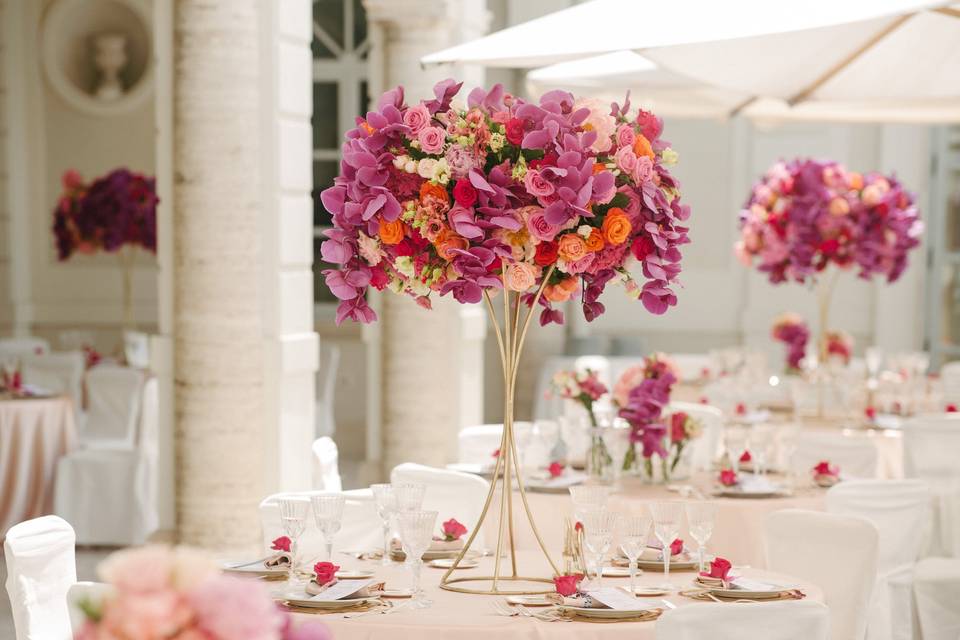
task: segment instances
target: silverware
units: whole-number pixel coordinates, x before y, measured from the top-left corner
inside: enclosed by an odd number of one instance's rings
[[[661,602],[669,609],[675,609],[676,607],[677,606],[673,603],[665,599],[661,599]]]

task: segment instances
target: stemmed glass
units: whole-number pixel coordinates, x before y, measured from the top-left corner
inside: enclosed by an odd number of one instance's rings
[[[426,485],[421,483],[397,483],[392,485],[395,498],[397,512],[417,511],[421,510],[424,497],[426,490]]]
[[[767,471],[767,457],[772,438],[772,431],[771,427],[767,425],[758,424],[751,427],[749,438],[749,448],[754,458],[755,474],[763,476]]]
[[[306,527],[306,519],[310,506],[310,501],[305,498],[282,498],[277,501],[280,512],[281,525],[284,532],[291,540],[291,561],[288,571],[288,583],[296,583],[296,572],[298,561],[298,541]]]
[[[584,544],[587,550],[595,560],[595,568],[596,580],[592,587],[597,589],[601,588],[601,582],[604,558],[612,543],[613,533],[618,518],[616,514],[600,510],[583,513],[581,518],[584,532]]]
[[[382,565],[388,565],[391,563],[390,558],[390,545],[392,529],[392,520],[397,510],[396,498],[393,486],[387,483],[371,484],[371,490],[374,498],[377,514],[380,519],[382,524],[384,545],[383,550]]]
[[[629,439],[629,430],[627,427],[626,422],[619,418],[613,420],[613,426],[601,429],[601,438],[609,453],[612,459],[612,480],[614,487],[619,487],[621,480],[624,459],[630,444]]]
[[[689,532],[698,545],[698,555],[699,571],[705,571],[704,554],[707,542],[712,535],[717,513],[717,503],[708,501],[686,502],[685,507],[688,523]]]
[[[317,528],[323,535],[326,549],[327,561],[333,562],[332,552],[334,536],[340,531],[345,500],[344,496],[339,494],[331,494],[327,495],[318,495],[310,496]]]
[[[438,513],[434,511],[405,511],[397,514],[397,520],[402,545],[408,561],[411,566],[413,578],[412,583],[412,597],[415,608],[424,608],[432,603],[423,597],[420,588],[420,576],[423,556],[430,544]]]
[[[676,501],[656,501],[650,504],[650,509],[654,525],[654,532],[662,547],[665,584],[669,586],[669,570],[671,554],[670,544],[678,537],[683,508],[683,503]]]
[[[725,448],[731,458],[731,463],[736,472],[740,473],[740,458],[746,449],[746,434],[743,428],[730,426],[724,431]]]
[[[582,520],[582,515],[589,512],[600,511],[604,510],[606,507],[610,491],[609,487],[597,485],[579,485],[569,487],[569,491],[574,509],[574,517],[579,520]]]
[[[644,515],[629,515],[621,516],[620,523],[621,528],[620,543],[621,552],[629,559],[630,585],[630,594],[635,596],[635,583],[638,559],[646,547],[652,519]]]

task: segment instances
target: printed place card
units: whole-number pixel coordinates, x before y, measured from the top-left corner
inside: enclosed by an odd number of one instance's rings
[[[586,593],[598,602],[612,609],[630,611],[646,610],[656,608],[656,604],[648,600],[635,598],[627,593],[623,590],[616,588],[607,587],[589,591]]]
[[[310,598],[310,600],[317,601],[331,601],[343,599],[374,583],[374,579],[369,579],[365,580],[341,580],[321,593]]]

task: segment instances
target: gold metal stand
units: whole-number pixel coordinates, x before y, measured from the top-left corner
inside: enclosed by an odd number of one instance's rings
[[[560,575],[557,566],[551,558],[539,533],[527,501],[513,430],[513,406],[515,386],[520,356],[533,315],[536,311],[545,286],[553,272],[554,267],[549,268],[520,327],[522,294],[508,290],[504,276],[503,299],[503,329],[498,322],[491,297],[486,290],[484,296],[490,319],[494,326],[500,353],[504,383],[504,422],[499,454],[494,470],[490,488],[478,521],[474,526],[466,543],[452,565],[441,578],[440,587],[446,590],[464,593],[494,595],[526,595],[552,592],[553,578],[522,576],[518,574],[513,519],[513,477],[515,473],[520,498],[533,533],[554,575]],[[500,485],[501,497],[493,575],[451,578],[451,574],[456,570],[469,550],[489,513],[489,508]],[[509,572],[500,573],[505,541],[509,544]],[[549,583],[551,588],[536,589],[522,583]],[[479,583],[484,586],[468,587],[464,583]],[[511,583],[514,587],[505,587],[505,583]]]

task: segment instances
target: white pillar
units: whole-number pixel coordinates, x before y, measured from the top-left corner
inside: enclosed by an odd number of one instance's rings
[[[374,350],[371,359],[373,384],[368,385],[373,401],[378,402],[383,425],[370,424],[373,439],[383,443],[383,465],[385,473],[400,462],[411,461],[439,466],[452,460],[456,449],[456,433],[464,426],[483,422],[483,344],[485,333],[484,310],[479,306],[463,306],[434,295],[434,309],[426,312],[408,298],[385,293],[378,303],[379,323],[364,334],[369,349]],[[445,66],[422,69],[418,59],[425,54],[482,35],[488,19],[484,0],[465,0],[455,3],[426,0],[364,0],[372,43],[370,55],[370,89],[373,99],[387,88],[403,84],[408,104],[433,96],[432,87],[439,80],[449,77],[464,81],[465,92],[483,83],[483,70]]]
[[[252,544],[259,536],[256,504],[270,492],[309,487],[317,343],[312,328],[311,180],[310,3],[306,0],[265,3],[253,0],[212,3],[201,0],[179,0],[174,18],[174,173],[172,269],[162,269],[160,277],[173,278],[172,327],[176,412],[176,497],[179,537],[185,542],[222,548]]]

